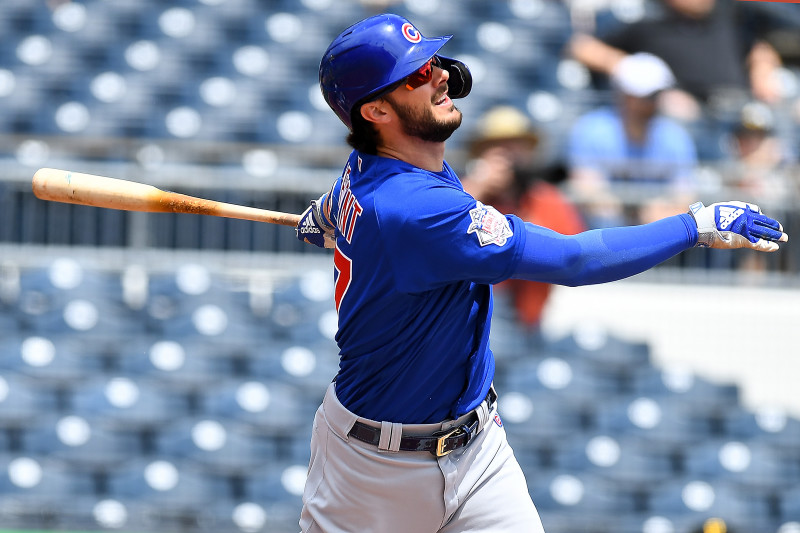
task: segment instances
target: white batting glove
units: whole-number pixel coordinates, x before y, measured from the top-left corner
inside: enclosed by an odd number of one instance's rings
[[[773,252],[779,249],[778,242],[788,242],[788,235],[784,233],[781,224],[777,221],[764,215],[758,205],[737,201],[715,203],[707,207],[700,201],[691,205],[689,213],[693,216],[698,228],[698,241],[696,246],[722,249],[743,248],[750,248],[758,251]]]

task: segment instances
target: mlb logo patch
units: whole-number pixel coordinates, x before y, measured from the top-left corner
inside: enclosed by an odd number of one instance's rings
[[[503,426],[502,421],[499,415],[499,414],[496,413],[494,416],[494,420],[495,424],[499,427],[501,427]]]
[[[494,208],[477,202],[476,207],[469,211],[471,222],[466,233],[475,233],[481,247],[492,244],[502,247],[513,234],[508,221],[505,216]]]

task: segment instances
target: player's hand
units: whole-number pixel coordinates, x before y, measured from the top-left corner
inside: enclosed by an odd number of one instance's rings
[[[322,195],[318,200],[313,200],[308,208],[301,214],[301,218],[296,228],[296,235],[298,239],[304,242],[312,244],[322,248],[335,248],[335,242],[334,229],[327,220],[321,211],[321,207],[324,203],[326,195]]]
[[[698,247],[723,248],[749,248],[760,251],[773,252],[779,249],[778,242],[788,242],[788,237],[779,222],[763,214],[757,205],[738,201],[731,201],[713,204],[707,207],[700,202],[692,204],[689,212],[694,218],[698,228]]]

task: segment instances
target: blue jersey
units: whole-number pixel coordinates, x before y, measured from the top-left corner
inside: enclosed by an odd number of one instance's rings
[[[487,393],[494,375],[494,360],[489,344],[492,303],[491,284],[510,278],[525,245],[523,223],[518,217],[502,215],[492,208],[481,204],[464,191],[460,181],[446,162],[441,172],[431,172],[397,160],[353,152],[325,202],[336,228],[336,247],[334,256],[335,300],[338,313],[337,343],[340,350],[340,366],[336,381],[337,398],[351,411],[368,419],[406,423],[431,423],[458,416],[477,406]]]

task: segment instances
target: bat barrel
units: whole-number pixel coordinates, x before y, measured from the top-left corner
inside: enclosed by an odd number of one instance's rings
[[[198,214],[263,222],[291,226],[296,226],[300,219],[299,215],[279,212],[220,202],[161,190],[150,185],[113,178],[50,168],[41,168],[34,174],[31,188],[38,199],[121,210],[148,212],[165,212]]]
[[[35,173],[32,184],[34,194],[39,198],[45,200],[123,210],[152,212],[165,211],[159,204],[158,197],[162,191],[152,186],[120,179],[50,168],[42,168]]]

